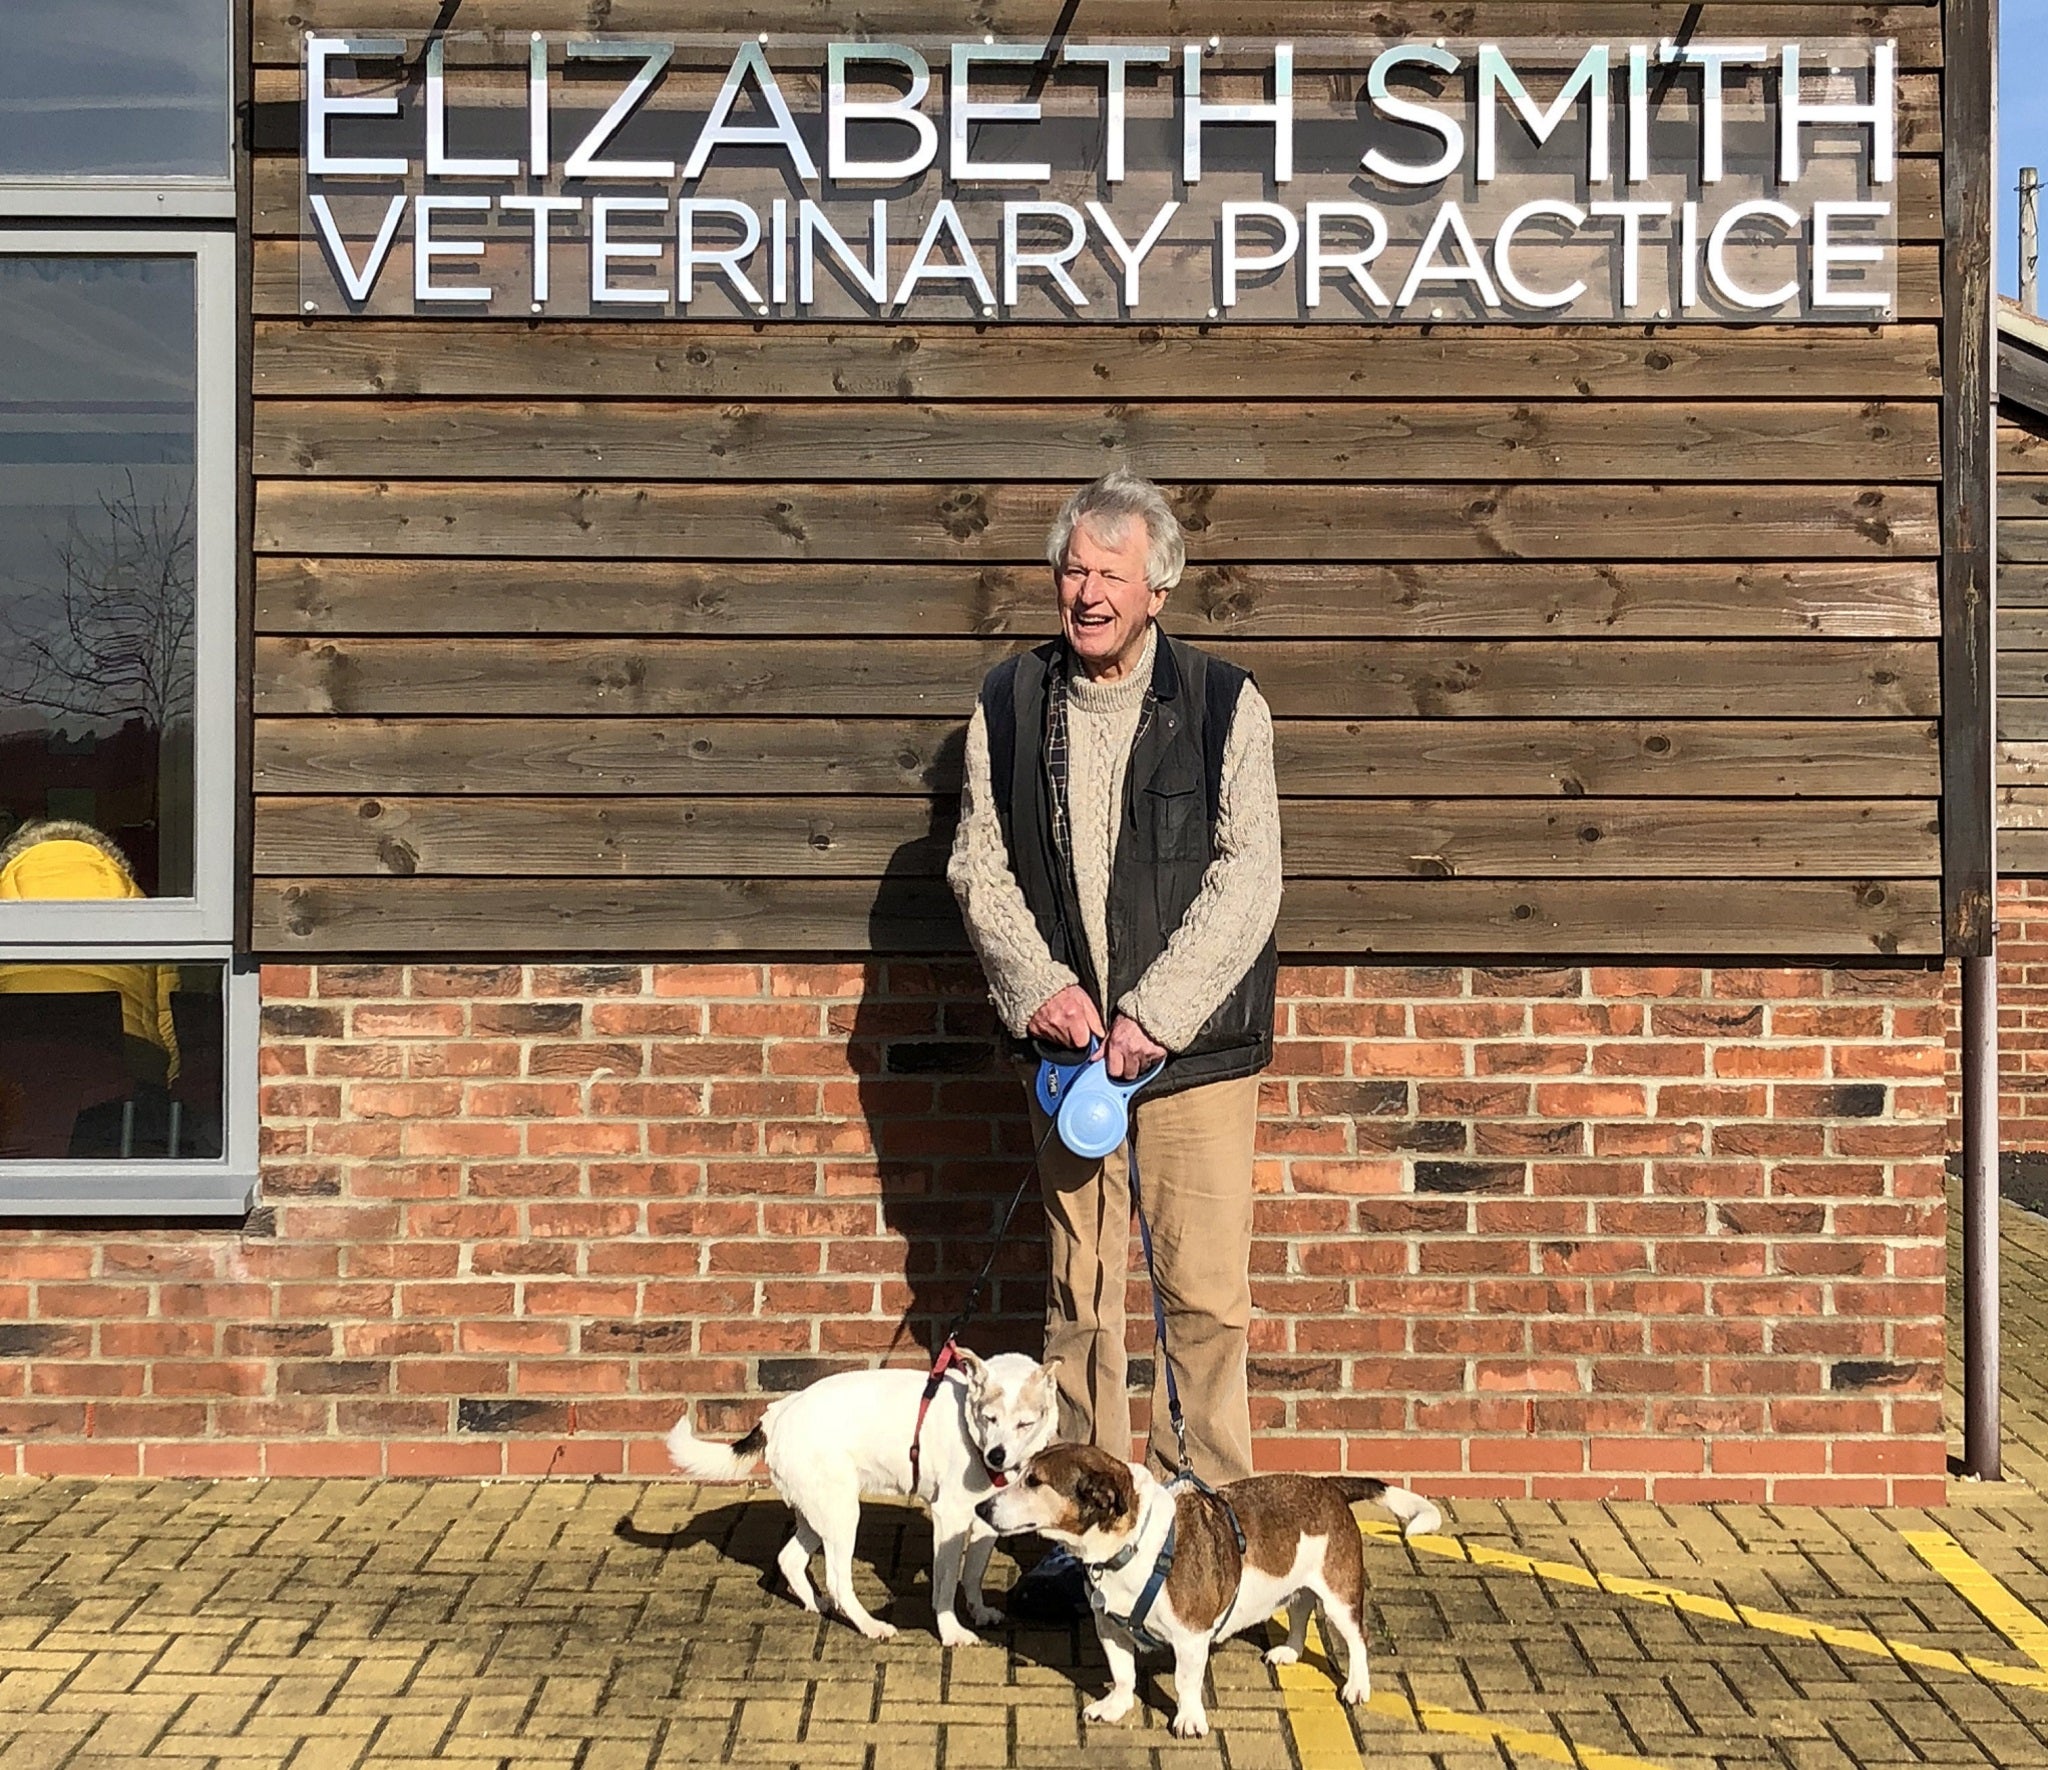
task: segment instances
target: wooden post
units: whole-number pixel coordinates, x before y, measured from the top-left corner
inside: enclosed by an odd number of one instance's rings
[[[1992,867],[1994,771],[1993,602],[1993,372],[1995,337],[1992,297],[1992,193],[1994,189],[1995,0],[1948,0],[1944,11],[1943,308],[1942,674],[1943,678],[1943,899],[1945,948],[1950,956],[1981,957],[1990,951],[1995,910]]]
[[[1964,1150],[1965,1466],[1985,1480],[1999,1478],[1998,1083],[1995,958],[1995,555],[1993,539],[1996,334],[1991,281],[1991,197],[1995,164],[1996,0],[1947,0],[1944,16],[1943,494],[1942,498],[1944,922],[1947,951],[1963,960],[1962,1098]]]
[[[2030,315],[2038,314],[2038,221],[2039,175],[2037,167],[2021,168],[2019,187],[2019,298],[2024,309]]]

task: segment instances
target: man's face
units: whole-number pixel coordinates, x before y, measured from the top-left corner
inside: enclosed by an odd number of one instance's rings
[[[1148,624],[1164,606],[1167,592],[1150,590],[1145,576],[1149,534],[1143,521],[1134,517],[1107,531],[1084,522],[1076,526],[1065,551],[1064,564],[1057,576],[1057,594],[1063,630],[1067,642],[1091,678],[1114,681],[1124,675],[1142,654]]]

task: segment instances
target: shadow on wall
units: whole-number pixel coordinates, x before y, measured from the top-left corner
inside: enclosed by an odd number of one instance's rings
[[[871,950],[885,954],[925,951],[929,957],[880,959],[852,1017],[850,1052],[880,1180],[883,1230],[906,1243],[901,1257],[908,1288],[894,1337],[865,1351],[933,1355],[990,1254],[999,1222],[1031,1165],[1032,1139],[1022,1078],[965,940],[942,870],[952,828],[935,803],[929,834],[897,849],[878,886],[870,922]],[[964,1343],[981,1353],[1042,1350],[1047,1267],[1043,1216],[1034,1180],[1017,1210]],[[954,782],[961,774],[965,729],[954,729],[930,760],[926,778]]]

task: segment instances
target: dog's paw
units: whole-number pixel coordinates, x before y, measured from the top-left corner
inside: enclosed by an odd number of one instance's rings
[[[1299,1651],[1293,1647],[1284,1643],[1268,1650],[1264,1656],[1264,1662],[1270,1666],[1285,1666],[1297,1663],[1300,1658]]]
[[[867,1622],[854,1624],[867,1639],[877,1642],[883,1642],[893,1639],[899,1631],[893,1625],[871,1618]]]
[[[977,1629],[990,1629],[1005,1624],[1008,1619],[1006,1613],[979,1601],[964,1603],[961,1608],[970,1623]]]
[[[1370,1697],[1370,1681],[1368,1676],[1362,1673],[1355,1677],[1348,1679],[1341,1690],[1342,1700],[1348,1705],[1361,1706],[1367,1703]]]
[[[944,1645],[950,1647],[968,1647],[985,1645],[983,1638],[954,1617],[940,1617],[938,1624],[939,1637]]]
[[[1209,1722],[1205,1712],[1198,1708],[1177,1713],[1171,1724],[1171,1732],[1176,1738],[1195,1739],[1206,1737],[1209,1732]]]
[[[1096,1723],[1115,1723],[1124,1719],[1134,1705],[1135,1693],[1113,1690],[1108,1695],[1086,1706],[1083,1711],[1084,1720]]]

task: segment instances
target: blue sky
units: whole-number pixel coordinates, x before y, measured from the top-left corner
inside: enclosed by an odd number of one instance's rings
[[[1999,102],[1999,216],[1997,228],[1998,289],[2007,294],[2017,295],[2017,185],[2020,166],[2030,164],[2039,167],[2048,180],[2048,27],[2048,0],[2003,0],[2001,15]]]

